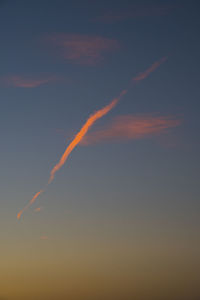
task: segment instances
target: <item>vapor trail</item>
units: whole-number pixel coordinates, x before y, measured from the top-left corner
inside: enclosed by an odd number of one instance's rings
[[[50,174],[50,177],[48,183],[49,184],[53,181],[55,174],[64,164],[72,151],[80,142],[86,134],[92,125],[99,119],[105,115],[112,109],[114,108],[121,98],[123,96],[127,93],[127,90],[123,90],[118,97],[114,99],[107,105],[101,109],[92,114],[87,120],[80,130],[76,135],[72,141],[66,149],[59,162],[55,165]]]
[[[93,113],[86,121],[80,130],[75,136],[74,138],[68,146],[59,161],[53,168],[50,173],[50,176],[48,182],[47,186],[48,185],[54,180],[55,174],[65,163],[70,154],[76,146],[80,143],[91,127],[97,120],[101,118],[114,108],[123,96],[128,92],[127,88],[120,93],[118,97],[114,98],[109,104],[105,106],[101,109]],[[163,58],[156,62],[148,69],[144,72],[139,74],[138,76],[133,78],[131,82],[143,80],[144,79],[152,72],[163,63],[167,60],[167,57],[163,57]],[[25,210],[26,210],[35,202],[39,195],[45,191],[45,189],[43,189],[36,193],[29,203],[17,214],[17,218],[20,219]]]
[[[60,160],[53,168],[50,173],[50,177],[48,183],[49,184],[54,180],[55,174],[65,163],[68,157],[72,151],[80,142],[86,134],[92,125],[99,119],[105,115],[111,110],[115,107],[120,100],[127,92],[127,90],[123,90],[119,95],[119,96],[113,99],[109,104],[105,106],[101,109],[93,113],[87,120],[80,130],[75,136],[71,143],[68,146],[65,151]],[[36,200],[40,194],[44,192],[44,189],[36,193],[29,203],[17,214],[17,218],[20,219],[25,210],[27,210]]]
[[[162,58],[151,65],[148,69],[143,72],[139,73],[139,74],[131,80],[136,81],[144,80],[146,78],[153,72],[162,64],[168,59],[168,57],[164,57]]]
[[[31,206],[33,204],[40,194],[44,192],[44,190],[40,190],[40,191],[36,193],[30,201],[17,215],[17,219],[20,219],[22,214],[24,213],[24,211],[28,209],[30,205]]]

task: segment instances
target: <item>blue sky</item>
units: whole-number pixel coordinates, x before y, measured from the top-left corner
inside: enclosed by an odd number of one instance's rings
[[[90,275],[97,272],[102,260],[103,278],[110,274],[109,286],[111,294],[116,292],[111,289],[116,279],[112,272],[127,257],[126,281],[137,278],[138,285],[143,284],[148,287],[147,279],[137,275],[156,262],[154,280],[159,284],[160,274],[165,275],[165,263],[154,260],[154,256],[167,257],[172,273],[174,261],[181,265],[180,272],[174,267],[177,282],[188,282],[188,289],[182,287],[177,293],[199,293],[198,288],[192,286],[198,272],[194,265],[199,259],[199,236],[198,232],[199,222],[199,108],[199,1],[108,1],[7,1],[0,1],[1,54],[0,83],[1,178],[0,223],[0,235],[3,245],[2,268],[2,295],[7,299],[26,299],[27,295],[49,298],[48,284],[55,283],[54,295],[59,290],[62,298],[71,293],[75,297],[83,299],[87,292],[82,290],[82,283],[89,287]],[[97,137],[100,130],[104,137],[86,146],[80,145],[75,149],[48,189],[24,215],[19,222],[15,216],[47,182],[52,168],[59,160],[71,140],[91,114],[106,105],[124,89],[128,89],[127,93],[115,108],[95,123],[90,132]],[[133,78],[146,71],[163,57],[169,58],[136,84],[129,84]],[[33,286],[26,284],[36,277],[35,265],[41,273],[40,282],[45,282],[34,291]],[[65,279],[78,272],[78,278],[73,279],[68,292],[65,288]],[[59,276],[46,279],[46,267],[52,275],[61,270]],[[171,292],[170,275],[162,289]],[[115,256],[112,267],[106,269],[106,261],[111,262],[113,250]],[[193,271],[189,281],[185,271],[189,266]],[[158,119],[165,119],[164,129],[158,126]],[[101,280],[96,276],[94,280],[98,287]],[[75,295],[74,286],[80,291],[80,296]],[[176,120],[176,125],[170,126],[170,119]],[[71,264],[71,273],[67,273],[69,260]],[[24,273],[27,267],[30,271],[26,279]],[[100,255],[98,244],[104,249]],[[182,254],[177,262],[177,252]],[[151,253],[149,261],[144,260]],[[97,264],[92,266],[93,258]],[[134,271],[135,262],[139,262]],[[42,209],[35,213],[37,207]]]

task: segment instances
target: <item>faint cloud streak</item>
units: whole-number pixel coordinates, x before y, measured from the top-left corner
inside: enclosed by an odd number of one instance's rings
[[[40,239],[43,240],[48,240],[48,236],[41,236]]]
[[[42,207],[37,207],[37,209],[36,207],[34,211],[36,212],[40,212],[42,209]]]
[[[75,34],[54,34],[46,37],[46,41],[51,44],[52,44],[55,49],[64,59],[69,61],[72,63],[90,65],[95,65],[103,59],[105,54],[113,51],[119,48],[119,43],[116,39],[111,39],[99,36],[95,36]]]
[[[172,10],[173,6],[166,5],[158,6],[148,5],[144,5],[142,6],[135,6],[131,7],[127,10],[122,11],[118,12],[113,11],[105,14],[101,16],[96,17],[96,18],[92,20],[96,22],[107,23],[113,23],[126,20],[129,19],[141,17],[150,17],[163,16],[168,14]]]
[[[88,133],[81,142],[81,145],[86,146],[103,142],[122,141],[138,139],[146,138],[161,134],[166,133],[169,128],[177,127],[181,124],[181,120],[175,118],[171,116],[157,116],[148,114],[146,115],[137,116],[133,115],[127,115],[115,117],[109,124],[105,126],[101,129]]]
[[[10,87],[29,88],[35,88],[48,83],[57,81],[59,79],[55,76],[49,76],[41,78],[34,78],[27,76],[28,77],[17,75],[11,75],[13,76],[0,77],[0,84],[6,87]]]
[[[162,64],[168,59],[168,57],[164,57],[162,58],[156,62],[151,65],[148,69],[143,72],[139,73],[137,76],[132,78],[133,82],[136,81],[144,80],[146,78],[153,72]]]

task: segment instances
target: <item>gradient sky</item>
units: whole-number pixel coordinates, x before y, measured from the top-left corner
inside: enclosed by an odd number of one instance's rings
[[[148,299],[192,300],[200,297],[199,281],[200,275],[199,200],[199,108],[199,72],[200,68],[199,57],[200,50],[199,29],[199,1],[125,1],[65,0],[49,1],[0,0],[1,49],[0,88],[1,171],[0,210],[0,236],[1,244],[0,267],[0,300],[29,299],[133,299],[137,300]],[[106,105],[126,87],[128,92],[114,109],[96,123],[81,144],[72,153],[49,187],[24,214],[18,221],[17,214],[47,182],[52,168],[57,163],[71,140],[92,113]],[[154,64],[167,57],[159,66]]]

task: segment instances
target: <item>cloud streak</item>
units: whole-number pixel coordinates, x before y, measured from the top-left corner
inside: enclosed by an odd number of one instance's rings
[[[43,240],[48,240],[48,236],[41,236],[40,239]]]
[[[134,82],[146,79],[149,75],[153,72],[162,64],[168,59],[168,57],[164,57],[162,58],[151,65],[148,69],[143,72],[139,73],[137,76],[132,78],[133,83]]]
[[[123,141],[130,140],[147,138],[158,135],[166,133],[169,128],[177,127],[181,124],[181,120],[175,118],[171,116],[157,116],[150,114],[137,116],[133,115],[127,115],[115,117],[108,125],[102,128],[92,132],[88,133],[81,142],[81,145],[86,146],[90,145],[104,142]]]
[[[41,207],[37,207],[37,209],[36,207],[34,211],[37,212],[39,212],[43,209]]]
[[[99,36],[95,36],[75,34],[54,34],[46,37],[46,41],[53,46],[56,51],[66,60],[72,63],[90,65],[95,65],[99,62],[103,60],[105,54],[113,51],[119,49],[119,43],[116,39],[111,39]]]
[[[17,219],[20,219],[22,215],[24,212],[25,211],[35,202],[39,195],[43,193],[44,191],[45,190],[40,190],[40,191],[36,193],[28,204],[17,214]]]
[[[35,88],[42,85],[52,82],[57,80],[58,79],[54,76],[50,76],[41,78],[33,78],[17,75],[13,75],[11,76],[1,77],[0,80],[1,85],[3,85],[7,87],[11,87],[28,88]]]
[[[122,21],[129,19],[145,17],[151,17],[162,16],[166,15],[171,11],[173,7],[165,5],[161,6],[145,5],[147,6],[134,6],[129,8],[129,10],[120,11],[120,12],[113,12],[105,13],[104,15],[96,17],[96,18],[92,20],[96,22],[107,23],[114,23]]]

